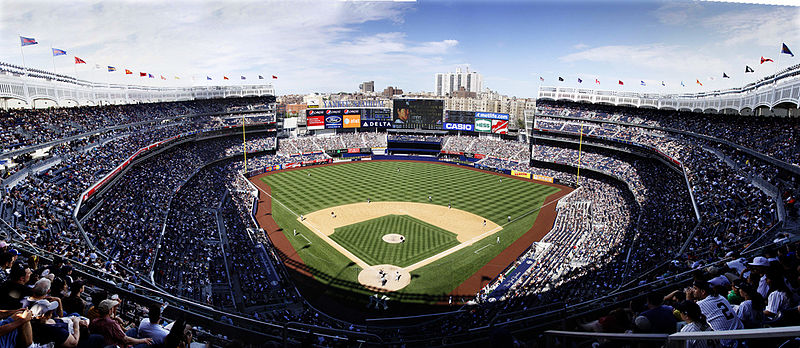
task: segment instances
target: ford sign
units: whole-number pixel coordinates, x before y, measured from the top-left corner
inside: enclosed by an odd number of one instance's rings
[[[446,122],[445,124],[444,122],[444,129],[447,130],[472,131],[474,130],[473,124],[455,123]]]
[[[328,116],[330,117],[326,117],[325,122],[328,123],[340,123],[342,122],[342,118],[338,116]]]

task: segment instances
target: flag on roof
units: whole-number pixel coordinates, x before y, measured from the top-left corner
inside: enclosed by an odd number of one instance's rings
[[[618,84],[620,85],[624,85],[624,83],[620,80],[618,80]]]
[[[162,75],[160,75],[160,77],[162,80],[166,80],[166,78]]]
[[[561,77],[558,77],[558,81],[562,82],[565,80]]]
[[[99,64],[95,64],[95,67],[93,68],[97,69],[101,69],[101,66]]]
[[[259,75],[258,77],[259,79],[263,79],[265,78],[261,75]]]
[[[230,79],[226,76],[223,76],[224,81],[225,80],[229,80]]]
[[[761,64],[762,64],[766,62],[775,62],[771,59],[767,58],[764,58],[762,55],[761,60]]]
[[[696,79],[696,83],[700,85],[700,86],[704,86],[703,85],[699,80],[700,79]]]
[[[24,37],[20,36],[21,46],[25,46],[38,44],[38,43],[34,38]]]
[[[149,73],[147,74],[148,78],[154,78],[154,75],[153,75]]]
[[[181,79],[177,76],[175,76],[175,79],[177,80]]]
[[[793,57],[794,56],[790,49],[788,47],[785,43],[782,43],[782,46],[781,53],[788,54]]]
[[[540,78],[539,76],[540,81],[544,82],[544,78],[540,76]]]
[[[683,81],[681,81],[681,86],[685,87],[685,85]]]
[[[207,80],[211,80],[213,79],[208,76],[207,77]]]
[[[75,58],[75,64],[85,64],[87,63],[83,60],[77,57],[73,57]]]
[[[140,72],[140,77],[146,77],[147,75],[148,74],[144,72]]]
[[[241,80],[246,80],[245,76],[241,76]]]
[[[752,67],[747,66],[746,65],[745,73],[751,73],[755,71],[751,68]]]
[[[730,78],[727,74],[723,72],[723,76],[721,77],[726,78]]]
[[[582,83],[582,79],[578,78],[578,82],[581,83]]]
[[[279,78],[275,75],[272,75],[272,79],[277,79]]]
[[[642,86],[646,86],[645,82],[644,81],[640,81],[640,83]]]
[[[665,83],[662,79],[662,86],[665,86]]]
[[[116,68],[112,66],[108,66],[108,68],[107,66],[108,72],[112,72],[116,71]]]
[[[125,74],[132,74],[132,71],[128,69],[125,69]]]
[[[600,81],[597,79],[595,80],[596,84],[600,84]]]
[[[54,48],[52,48],[53,57],[54,56],[66,55],[68,53],[64,50]]]

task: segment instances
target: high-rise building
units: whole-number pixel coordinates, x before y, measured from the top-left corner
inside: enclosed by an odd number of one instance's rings
[[[461,68],[457,68],[455,73],[437,73],[435,76],[435,82],[434,91],[437,96],[443,96],[452,95],[453,92],[458,91],[460,87],[463,87],[466,92],[480,92],[482,89],[482,77],[479,73],[472,71],[471,72],[468,67],[463,72]]]
[[[359,89],[361,93],[370,93],[374,92],[374,81],[367,81],[360,84],[359,85]]]

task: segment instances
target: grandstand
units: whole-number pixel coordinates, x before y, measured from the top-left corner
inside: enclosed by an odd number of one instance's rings
[[[800,66],[793,65],[740,87],[694,93],[651,93],[541,85],[534,108],[525,110],[525,127],[517,133],[444,129],[439,118],[420,123],[432,129],[400,129],[374,110],[308,108],[333,115],[319,126],[293,124],[290,132],[276,113],[278,101],[272,84],[166,87],[91,82],[65,74],[0,62],[0,283],[0,309],[19,310],[0,323],[0,337],[18,346],[148,346],[178,347],[200,342],[213,346],[386,346],[421,347],[503,345],[558,347],[713,346],[771,347],[800,338],[800,117]],[[63,323],[64,341],[46,335],[49,317]],[[104,326],[124,327],[126,338],[109,339]],[[148,327],[162,334],[148,337]]]

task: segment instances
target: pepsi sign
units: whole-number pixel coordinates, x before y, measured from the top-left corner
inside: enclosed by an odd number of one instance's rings
[[[325,115],[342,115],[343,110],[341,109],[326,109],[325,111]]]
[[[392,128],[392,122],[390,121],[374,120],[363,120],[362,118],[361,123],[361,127],[367,127],[388,128]]]
[[[447,130],[469,131],[473,131],[475,129],[474,128],[473,124],[455,123],[445,122],[444,125],[444,129]]]
[[[307,116],[318,116],[326,114],[324,109],[308,109],[307,112]]]

